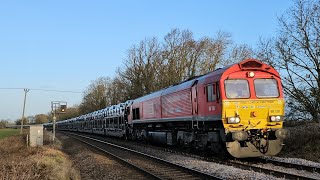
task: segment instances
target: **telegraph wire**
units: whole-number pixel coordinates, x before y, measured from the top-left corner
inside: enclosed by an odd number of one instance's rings
[[[85,93],[83,92],[76,91],[60,90],[45,89],[33,88],[0,88],[0,90],[21,90],[28,89],[34,91],[41,91],[52,92],[56,92],[71,93]]]

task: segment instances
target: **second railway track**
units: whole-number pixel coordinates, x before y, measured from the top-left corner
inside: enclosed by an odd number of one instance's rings
[[[69,133],[63,132],[63,134],[87,144],[92,147],[96,148],[128,164],[133,168],[140,171],[144,174],[154,179],[180,179],[189,180],[204,179],[222,179],[222,178],[184,167],[180,165],[172,163],[168,161],[146,154],[114,144],[98,139],[91,137],[77,134],[73,133]]]
[[[256,166],[256,163],[267,164],[271,164],[278,167],[290,168],[298,170],[303,170],[312,173],[320,173],[320,169],[319,167],[303,165],[301,164],[297,164],[285,162],[269,159],[259,158],[255,158],[248,160],[249,159],[227,160],[222,160],[210,158],[202,157],[204,156],[199,156],[192,154],[178,152],[174,150],[170,149],[165,149],[165,151],[181,154],[192,157],[202,159],[206,161],[214,162],[215,163],[227,165],[246,170],[249,170],[266,174],[274,176],[279,178],[292,179],[319,179],[317,178],[312,178],[312,176],[302,176],[301,174],[297,174],[285,172],[268,168]]]
[[[279,166],[280,166],[288,168],[293,168],[299,170],[304,170],[310,172],[315,172],[320,173],[320,169],[319,167],[303,165],[302,164],[292,163],[285,162],[271,159],[260,158],[256,158],[256,161],[266,164],[269,163]]]

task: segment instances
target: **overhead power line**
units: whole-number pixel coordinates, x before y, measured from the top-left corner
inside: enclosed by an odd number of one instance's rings
[[[24,88],[0,88],[0,90],[21,90],[28,89],[34,91],[43,91],[52,92],[56,92],[71,93],[85,93],[83,92],[76,91],[60,90],[44,89],[40,89]]]

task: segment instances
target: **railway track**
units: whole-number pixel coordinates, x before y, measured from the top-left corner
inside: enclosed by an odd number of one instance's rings
[[[285,162],[260,158],[254,158],[250,160],[249,161],[245,159],[243,160],[222,160],[210,158],[205,157],[193,154],[183,152],[172,149],[165,148],[157,146],[147,145],[149,147],[164,151],[182,155],[184,156],[191,157],[203,160],[234,167],[246,170],[249,170],[266,174],[281,178],[290,179],[318,179],[320,178],[315,178],[303,176],[299,174],[288,173],[283,171],[275,170],[268,168],[267,168],[256,166],[257,163],[270,164],[275,165],[273,166],[278,166],[300,170],[305,170],[311,173],[315,172],[319,173],[319,168],[317,167],[308,166],[296,164],[293,164]],[[109,143],[105,141],[107,141],[112,140],[110,141],[116,144],[119,144],[119,142],[125,143],[126,142],[119,139],[116,141],[109,138],[94,135],[90,134],[88,138],[92,138],[97,140],[98,141],[102,141],[105,143]],[[200,178],[203,179],[215,179],[219,177],[214,177],[208,178]],[[139,145],[141,146],[140,142]],[[120,145],[115,145],[118,146]],[[182,178],[177,178],[180,179]]]
[[[258,159],[253,162],[248,162],[245,160],[223,160],[208,158],[203,157],[191,154],[181,153],[187,156],[198,158],[208,161],[220,164],[231,166],[245,170],[249,170],[262,173],[280,178],[291,179],[304,180],[317,179],[319,178],[316,178],[308,177],[296,174],[288,173],[281,171],[275,170],[268,168],[266,168],[255,166],[255,163],[259,162],[265,164],[270,163],[276,166],[279,166],[289,168],[293,168],[299,170],[305,170],[312,173],[316,172],[319,173],[319,169],[318,167],[308,166],[296,164],[292,164],[290,163],[273,160],[268,160],[261,158],[256,158],[254,159]]]
[[[280,161],[270,159],[260,158],[256,158],[256,161],[261,163],[268,164],[266,163],[271,163],[271,164],[284,167],[289,168],[293,168],[299,170],[303,170],[314,173],[315,172],[320,173],[320,168],[318,167],[312,166],[308,166],[299,164],[291,163]]]
[[[251,170],[257,172],[259,172],[271,175],[276,177],[288,179],[318,179],[316,178],[312,178],[304,176],[288,173],[281,171],[255,166],[256,163],[269,164],[273,164],[271,165],[278,166],[288,168],[292,168],[298,170],[304,170],[313,173],[320,173],[320,168],[318,167],[292,163],[285,162],[273,160],[272,159],[256,158],[247,159],[229,160],[222,160],[211,158],[201,156],[187,153],[181,152],[171,149],[165,149],[165,151],[180,154],[191,157],[198,158],[203,160],[217,163],[235,167],[240,168],[246,170]]]
[[[296,174],[289,173],[268,168],[266,168],[255,166],[256,163],[269,164],[273,164],[271,165],[278,166],[288,168],[292,168],[298,170],[303,170],[307,171],[311,173],[320,173],[320,168],[318,167],[299,164],[291,163],[280,161],[270,159],[258,158],[252,158],[248,160],[248,158],[244,159],[232,160],[222,160],[200,156],[198,155],[181,152],[171,149],[166,149],[165,147],[165,151],[180,154],[191,157],[198,158],[203,160],[217,163],[235,167],[240,168],[246,170],[252,170],[252,171],[264,173],[270,175],[281,178],[290,179],[319,179],[317,178],[312,178]]]
[[[249,161],[246,160],[248,159],[232,160],[222,160],[210,158],[205,157],[192,154],[178,152],[174,150],[166,149],[166,151],[173,152],[187,156],[193,157],[217,163],[235,167],[238,168],[246,170],[250,170],[270,175],[281,178],[290,179],[297,179],[301,180],[306,179],[319,179],[317,178],[313,178],[295,174],[285,172],[268,168],[258,167],[260,166],[255,166],[256,163],[271,164],[275,166],[279,166],[287,168],[293,168],[297,170],[304,170],[313,173],[320,173],[320,168],[312,166],[308,166],[304,165],[285,162],[268,159],[260,158],[254,158]]]
[[[268,168],[259,167],[249,163],[244,163],[241,161],[234,161],[230,160],[232,161],[228,161],[218,162],[223,164],[228,165],[239,168],[247,170],[251,170],[271,175],[276,177],[288,179],[306,180],[313,179],[317,179],[315,178],[314,178],[303,176],[296,174],[288,173],[281,171],[275,170]]]
[[[168,161],[143,153],[130,149],[95,138],[84,135],[80,135],[75,133],[71,133],[61,132],[61,133],[70,137],[78,140],[90,146],[100,150],[108,154],[125,163],[129,166],[139,171],[145,175],[150,177],[153,179],[182,179],[186,180],[207,179],[222,179],[222,178],[208,174],[195,170],[187,168],[177,164],[172,163]]]

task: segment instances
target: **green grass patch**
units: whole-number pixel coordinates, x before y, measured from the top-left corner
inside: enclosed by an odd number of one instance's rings
[[[0,139],[10,136],[19,134],[20,133],[20,129],[0,129]]]

